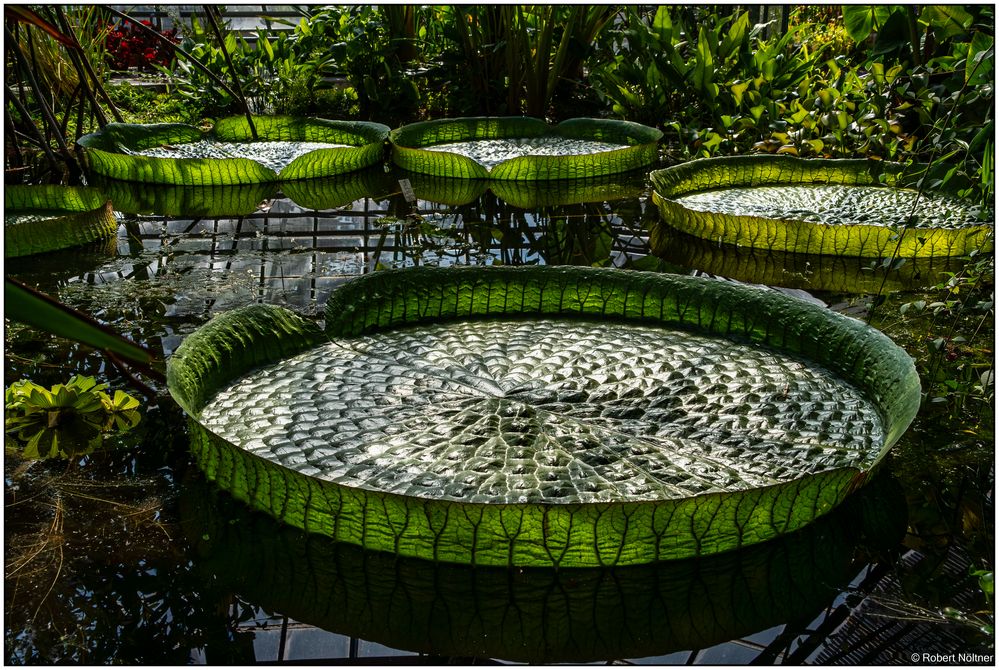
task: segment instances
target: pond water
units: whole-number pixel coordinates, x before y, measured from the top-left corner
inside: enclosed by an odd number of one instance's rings
[[[969,571],[991,561],[990,550],[969,542],[944,520],[970,507],[982,518],[992,518],[988,468],[977,478],[943,477],[930,465],[935,444],[953,444],[954,425],[917,420],[884,473],[834,513],[784,539],[716,557],[624,569],[502,571],[400,559],[310,537],[249,511],[206,482],[189,457],[186,419],[157,383],[143,395],[98,353],[8,322],[5,355],[6,383],[22,377],[47,385],[63,382],[73,373],[93,374],[143,399],[143,420],[133,431],[108,440],[107,448],[71,461],[26,462],[9,451],[5,460],[5,650],[7,663],[164,664],[341,661],[432,663],[484,661],[678,663],[909,663],[910,654],[991,653],[991,640],[973,622],[940,615],[944,604],[971,614],[984,606]],[[154,212],[124,215],[114,244],[6,261],[7,273],[87,312],[167,358],[188,334],[219,312],[255,302],[277,303],[318,319],[331,290],[348,279],[384,268],[429,264],[572,264],[689,273],[766,284],[847,313],[864,315],[876,286],[909,290],[934,284],[952,261],[887,270],[859,260],[795,259],[718,248],[662,229],[642,173],[614,179],[628,196],[607,201],[607,184],[574,190],[567,205],[564,187],[531,197],[542,205],[518,208],[489,191],[468,193],[468,184],[413,184],[418,200],[408,203],[397,181],[410,175],[379,169],[364,176],[368,195],[297,187],[310,197],[266,193],[248,206],[228,200],[220,216],[201,195],[146,192]]]

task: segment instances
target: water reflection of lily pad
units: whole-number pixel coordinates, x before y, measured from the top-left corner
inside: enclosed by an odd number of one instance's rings
[[[262,202],[274,196],[277,189],[273,183],[236,184],[225,186],[189,186],[166,184],[142,184],[105,178],[95,181],[112,201],[115,210],[126,213],[168,216],[199,217],[239,216],[253,213]]]
[[[448,178],[409,172],[407,177],[411,182],[416,197],[423,200],[454,206],[469,204],[489,190],[502,200],[515,207],[524,209],[616,200],[638,196],[645,192],[645,173],[633,172],[626,174],[577,179],[530,181],[490,181]]]
[[[880,478],[833,513],[805,529],[775,541],[716,556],[625,568],[509,570],[444,564],[369,551],[292,529],[250,512],[207,485],[192,480],[180,501],[184,530],[199,554],[198,568],[251,603],[335,633],[357,637],[400,649],[447,657],[475,657],[539,663],[624,660],[704,648],[786,623],[813,619],[855,574],[853,561],[861,541],[887,548],[900,540],[905,531],[905,503],[896,482]]]
[[[548,180],[585,178],[631,171],[649,165],[656,160],[658,141],[663,136],[659,130],[631,122],[603,119],[570,119],[552,127],[540,119],[526,117],[468,117],[413,123],[394,130],[389,134],[393,147],[393,162],[407,170],[449,178],[504,180]]]
[[[6,257],[18,257],[91,244],[96,241],[113,237],[118,226],[111,203],[102,191],[94,188],[51,185],[31,186],[12,185],[4,188],[4,236]]]
[[[918,191],[909,189],[915,176],[926,174],[926,166],[896,164],[870,160],[803,159],[787,156],[752,155],[701,159],[655,171],[650,175],[655,187],[653,197],[665,222],[683,232],[712,241],[771,251],[874,258],[897,257],[963,256],[975,250],[991,250],[994,212],[979,212],[975,204],[929,189]]]
[[[243,184],[326,177],[368,167],[381,161],[389,129],[381,124],[360,121],[350,122],[314,118],[270,117],[253,117],[255,138],[246,117],[232,117],[220,120],[208,134],[187,124],[109,124],[100,131],[80,138],[88,168],[94,173],[115,179],[137,182],[198,186]],[[241,157],[220,157],[217,142],[229,147],[239,144]],[[302,154],[289,161],[281,161],[270,168],[276,153],[294,152]],[[200,147],[201,153],[190,153]]]
[[[320,179],[304,179],[287,182],[282,185],[282,190],[285,195],[299,205],[308,209],[321,210],[338,208],[366,197],[379,199],[398,190],[398,183],[379,166],[371,168]]]
[[[707,240],[682,233],[660,222],[653,222],[650,229],[649,243],[652,254],[670,263],[745,282],[790,288],[840,293],[873,294],[883,291],[905,291],[930,287],[939,283],[944,273],[958,271],[966,262],[954,257],[901,259],[887,262],[875,259],[841,256],[789,253],[718,244]]]
[[[167,365],[171,393],[192,417],[192,449],[205,473],[242,500],[300,527],[367,547],[456,563],[578,566],[637,564],[727,551],[801,528],[839,503],[888,452],[918,408],[919,384],[910,358],[881,334],[854,320],[782,295],[696,278],[557,267],[416,269],[367,275],[340,287],[327,302],[325,330],[282,309],[258,305],[220,316],[186,340]],[[580,317],[596,321],[587,329],[579,325]],[[259,381],[251,370],[268,370]]]

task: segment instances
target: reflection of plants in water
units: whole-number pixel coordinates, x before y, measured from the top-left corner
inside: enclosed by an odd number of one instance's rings
[[[106,392],[108,384],[98,384],[93,377],[74,376],[65,384],[58,384],[48,389],[26,380],[15,381],[5,392],[5,432],[23,445],[21,450],[9,444],[7,449],[29,459],[52,458],[68,458],[97,449],[103,445],[105,434],[126,432],[136,426],[141,418],[138,411],[139,401],[121,390],[116,390],[113,395]]]
[[[99,481],[85,475],[75,463],[60,471],[25,460],[8,471],[9,492],[6,508],[19,507],[18,522],[8,526],[7,555],[5,574],[8,616],[31,612],[29,620],[37,624],[44,607],[48,627],[57,624],[60,616],[71,622],[72,613],[59,610],[62,604],[56,587],[73,587],[67,574],[82,568],[102,555],[95,545],[103,545],[108,560],[127,560],[131,549],[143,554],[150,546],[161,546],[173,538],[170,526],[160,520],[161,500],[157,495],[146,492],[155,486],[151,479],[119,479]]]

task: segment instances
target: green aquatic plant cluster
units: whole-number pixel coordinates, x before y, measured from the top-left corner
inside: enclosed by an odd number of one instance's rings
[[[128,432],[140,422],[139,401],[122,390],[117,390],[110,394],[106,383],[98,384],[95,378],[76,375],[64,384],[59,384],[47,389],[28,380],[18,380],[5,390],[5,433],[12,439],[6,448],[21,457],[31,459],[68,458],[85,454],[100,447],[107,435]]]

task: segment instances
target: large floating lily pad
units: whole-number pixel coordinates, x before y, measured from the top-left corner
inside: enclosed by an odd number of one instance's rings
[[[14,186],[4,187],[5,209],[5,257],[16,257],[86,245],[115,236],[118,226],[111,203],[103,192],[93,188],[50,185],[38,186]]]
[[[184,342],[168,365],[171,393],[193,418],[192,447],[205,473],[238,498],[301,528],[370,548],[437,560],[472,564],[585,566],[637,564],[728,551],[800,528],[837,505],[879,461],[912,419],[919,404],[919,381],[909,357],[884,336],[863,324],[783,295],[689,277],[578,268],[417,268],[372,274],[349,283],[330,296],[325,331],[281,308],[258,305],[219,316]]]
[[[774,251],[873,258],[955,256],[991,249],[993,225],[991,212],[983,214],[977,206],[948,194],[914,188],[926,166],[903,166],[879,161],[803,159],[786,156],[761,155],[702,159],[653,172],[654,198],[666,223],[682,231],[712,241]]]
[[[127,181],[192,186],[232,185],[327,177],[361,169],[381,161],[389,127],[377,123],[335,121],[322,119],[283,117],[254,117],[253,122],[258,135],[255,141],[248,122],[243,116],[220,120],[211,131],[206,133],[186,124],[109,124],[101,131],[81,138],[78,143],[84,148],[88,166],[96,174]]]
[[[570,119],[552,127],[540,119],[525,117],[470,117],[416,123],[392,130],[390,137],[393,147],[393,162],[408,170],[441,177],[469,179],[515,180],[551,180],[588,178],[629,171],[649,165],[656,160],[658,142],[663,133],[656,129],[626,121],[588,119]]]

